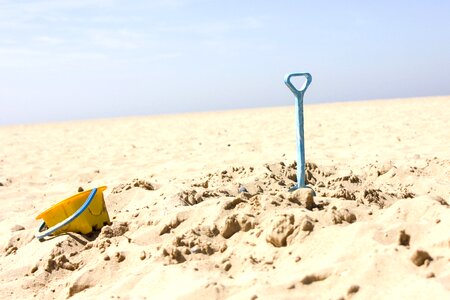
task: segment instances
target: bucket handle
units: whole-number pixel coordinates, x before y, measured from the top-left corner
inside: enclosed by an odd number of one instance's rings
[[[42,223],[41,223],[35,236],[38,239],[42,239],[47,236],[48,236],[56,231],[69,224],[82,214],[85,211],[92,201],[97,191],[97,188],[93,188],[87,199],[81,207],[73,214],[64,220],[52,227],[44,231],[40,231],[44,228],[46,222],[42,221]]]

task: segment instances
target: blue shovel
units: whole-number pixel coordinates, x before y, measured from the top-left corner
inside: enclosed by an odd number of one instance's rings
[[[296,123],[297,129],[296,133],[297,155],[297,184],[290,189],[291,192],[299,188],[307,187],[305,183],[305,157],[304,134],[304,128],[303,105],[303,97],[312,80],[312,76],[308,73],[292,73],[286,75],[284,79],[285,83],[295,96],[296,98],[295,106],[297,114],[296,115]],[[291,77],[297,77],[302,76],[306,78],[306,80],[302,87],[298,90],[291,82]]]

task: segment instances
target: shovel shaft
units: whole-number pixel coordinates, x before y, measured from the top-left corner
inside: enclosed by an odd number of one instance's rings
[[[305,170],[306,166],[305,157],[304,132],[304,127],[303,104],[303,98],[296,98],[296,102],[295,105],[297,114],[296,117],[296,134],[297,156],[297,187],[299,188],[305,186]]]

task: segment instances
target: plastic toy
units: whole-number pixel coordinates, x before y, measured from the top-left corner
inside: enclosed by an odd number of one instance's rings
[[[296,125],[297,129],[296,133],[297,155],[297,185],[293,186],[289,191],[293,191],[299,188],[307,187],[305,183],[305,169],[306,165],[305,158],[304,133],[303,101],[303,97],[312,80],[312,76],[308,73],[292,73],[286,75],[284,79],[285,83],[295,96],[296,98],[295,106],[296,110]],[[306,80],[302,87],[298,90],[291,82],[291,77],[304,76]]]
[[[36,219],[43,219],[35,238],[41,239],[52,234],[56,235],[67,232],[76,232],[84,234],[90,233],[94,229],[101,229],[105,224],[111,224],[104,200],[103,191],[108,187],[105,186],[82,192],[64,200],[54,205],[37,216]],[[46,226],[48,229],[42,232]]]

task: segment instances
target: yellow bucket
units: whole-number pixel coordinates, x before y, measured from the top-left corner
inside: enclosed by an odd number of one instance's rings
[[[37,238],[42,238],[51,234],[55,235],[67,232],[76,232],[84,234],[90,233],[93,229],[97,230],[110,223],[109,216],[106,207],[103,195],[103,191],[108,187],[104,186],[98,188],[82,192],[64,200],[54,205],[37,216],[36,219],[44,219],[36,235]],[[46,226],[49,229],[43,232],[41,230]]]

